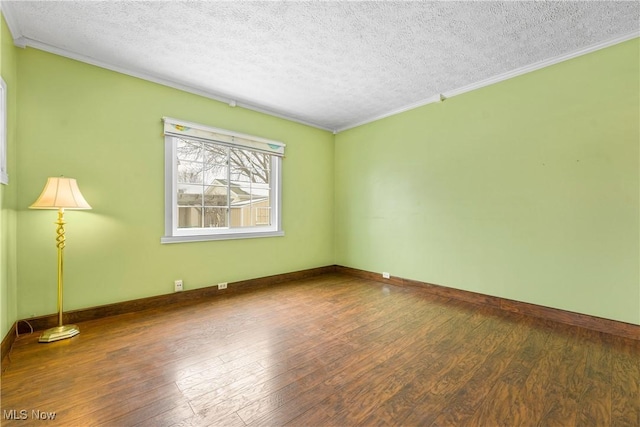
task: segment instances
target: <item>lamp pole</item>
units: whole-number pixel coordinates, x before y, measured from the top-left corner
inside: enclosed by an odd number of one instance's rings
[[[58,326],[63,327],[63,277],[64,259],[65,237],[65,231],[64,226],[66,223],[64,220],[64,208],[60,208],[58,211],[58,218],[55,224],[57,225],[56,231],[57,233],[56,241],[58,266],[58,275],[57,279],[58,285]]]

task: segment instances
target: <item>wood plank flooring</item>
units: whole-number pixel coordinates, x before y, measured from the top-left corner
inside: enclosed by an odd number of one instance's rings
[[[411,287],[400,287],[338,274],[327,274],[259,290],[80,323],[81,334],[69,340],[48,344],[37,344],[38,333],[17,339],[1,378],[2,426],[278,426],[640,426],[640,342],[435,296]],[[43,417],[55,412],[54,420],[35,419]]]

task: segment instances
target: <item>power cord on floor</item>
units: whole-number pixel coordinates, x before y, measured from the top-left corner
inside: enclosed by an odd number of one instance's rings
[[[31,324],[26,320],[19,320],[15,323],[15,327],[16,339],[17,339],[21,336],[19,332],[19,327],[18,327],[20,322],[24,322],[25,323],[29,326],[30,330],[29,334],[31,334],[35,331],[34,330]],[[26,334],[21,334],[24,335]]]

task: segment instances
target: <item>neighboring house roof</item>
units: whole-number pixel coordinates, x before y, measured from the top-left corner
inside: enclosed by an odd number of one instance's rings
[[[232,181],[230,187],[230,191],[232,195],[232,199],[238,198],[239,199],[251,199],[251,194],[241,188],[240,184]],[[223,179],[214,179],[214,185],[218,185],[227,186],[230,181]]]
[[[262,194],[252,194],[242,188],[245,183],[235,182],[231,181],[230,187],[230,203],[231,207],[239,207],[255,203],[261,202],[268,199],[268,197]],[[215,179],[212,184],[212,185],[207,188],[206,193],[208,195],[226,195],[226,188],[228,185],[229,181],[224,179]],[[198,194],[182,194],[180,198],[184,201],[195,201],[202,197]],[[224,188],[225,192],[221,192]]]

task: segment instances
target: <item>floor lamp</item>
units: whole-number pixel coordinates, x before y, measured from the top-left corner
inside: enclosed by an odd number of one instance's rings
[[[30,207],[32,209],[58,209],[58,218],[55,223],[57,226],[57,235],[56,242],[58,258],[58,275],[57,279],[58,287],[58,326],[44,331],[40,337],[38,342],[52,342],[72,337],[80,333],[77,325],[63,325],[63,274],[65,241],[64,214],[64,209],[91,209],[91,207],[84,198],[79,189],[75,179],[62,177],[49,177],[45,187],[39,197]]]

